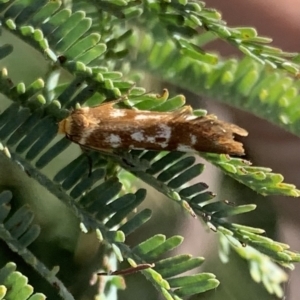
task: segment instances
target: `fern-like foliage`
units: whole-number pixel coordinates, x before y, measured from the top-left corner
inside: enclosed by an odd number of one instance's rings
[[[27,300],[25,299],[32,300],[43,300],[47,298],[44,295],[40,293],[33,294],[33,287],[27,283],[28,279],[22,274],[16,270],[16,265],[11,262],[6,264],[3,268],[0,269],[0,283],[1,281],[0,290],[0,296],[2,299],[6,299]]]
[[[227,235],[219,234],[220,242],[220,248],[219,252],[221,260],[225,263],[228,262],[229,258],[230,250],[234,250],[249,263],[249,267],[251,276],[255,282],[262,282],[270,294],[273,294],[280,298],[284,297],[284,291],[280,287],[280,283],[288,280],[287,274],[264,255],[250,246],[246,247],[242,247],[240,243],[236,243],[236,240]],[[259,231],[257,228],[256,232],[262,233],[263,230]],[[273,272],[269,272],[270,269]]]
[[[32,224],[33,218],[33,213],[25,206],[22,207],[15,212],[12,216],[8,217],[11,207],[12,195],[10,191],[4,191],[0,194],[1,212],[1,223],[0,228],[1,230],[0,237],[8,246],[11,250],[21,256],[26,263],[30,265],[51,284],[57,286],[59,290],[59,294],[65,299],[73,299],[73,298],[64,286],[62,282],[55,276],[56,270],[49,270],[35,255],[26,248],[36,239],[40,232],[40,228],[38,225]],[[15,272],[16,266],[9,262],[5,267],[0,270],[2,284],[4,284],[2,291],[2,295],[9,299],[26,299],[33,293],[33,288],[27,284],[26,276],[25,278],[21,273]],[[32,299],[46,299],[43,295],[37,294],[32,296]],[[9,291],[6,295],[7,289],[4,287],[9,287]]]
[[[132,64],[135,68],[147,70],[159,78],[170,82],[198,94],[206,95],[222,102],[250,112],[275,124],[299,136],[299,108],[298,104],[299,100],[299,81],[296,76],[291,76],[283,71],[274,72],[267,62],[265,66],[250,58],[244,58],[243,60],[231,59],[224,60],[221,57],[217,63],[204,63],[192,57],[183,56],[178,50],[175,44],[171,42],[157,44],[152,35],[148,32],[144,35],[140,34],[140,42],[142,49]],[[171,64],[172,68],[169,72],[161,72],[161,69],[169,70]],[[133,38],[130,44],[135,47],[136,42]],[[205,33],[201,37],[205,40]]]
[[[43,79],[39,78],[27,86],[23,82],[15,83],[4,67],[1,72],[0,91],[12,102],[0,115],[0,135],[2,155],[9,159],[66,205],[79,220],[82,232],[96,232],[99,242],[104,249],[105,256],[120,261],[126,260],[134,270],[140,265],[153,263],[153,267],[140,271],[166,299],[181,299],[216,287],[219,283],[213,274],[205,273],[182,276],[184,272],[194,269],[202,264],[203,258],[184,254],[162,259],[163,254],[178,247],[183,240],[180,236],[167,238],[160,233],[131,248],[124,242],[127,236],[142,226],[152,216],[149,208],[130,215],[146,198],[145,189],[134,191],[121,183],[118,172],[122,169],[128,171],[177,203],[192,215],[200,217],[213,231],[217,231],[229,240],[247,260],[255,261],[254,255],[246,256],[243,248],[258,252],[262,261],[267,261],[270,269],[275,265],[269,258],[284,266],[292,267],[292,263],[299,261],[300,255],[288,250],[288,246],[262,236],[262,230],[231,223],[227,217],[255,210],[255,205],[232,206],[225,202],[215,200],[213,193],[207,191],[207,185],[200,182],[190,186],[189,182],[203,173],[204,164],[196,162],[195,158],[180,152],[162,153],[147,151],[115,152],[111,154],[92,152],[88,154],[93,163],[90,177],[86,154],[79,155],[76,159],[67,161],[52,177],[45,172],[46,167],[57,164],[61,153],[71,145],[66,138],[57,139],[57,122],[66,117],[75,105],[93,105],[127,94],[125,103],[134,109],[164,111],[179,109],[186,102],[182,94],[173,97],[144,94],[145,90],[134,85],[132,81],[123,79],[121,71],[125,66],[118,60],[125,57],[132,48],[134,38],[133,31],[140,35],[146,24],[150,34],[144,36],[142,46],[135,50],[137,56],[145,61],[145,55],[151,54],[147,63],[142,64],[153,71],[163,67],[162,60],[167,64],[182,50],[186,60],[180,57],[173,69],[165,68],[164,76],[169,79],[175,70],[190,72],[190,65],[197,60],[195,71],[207,69],[207,75],[214,68],[203,63],[217,63],[217,57],[198,48],[207,36],[198,38],[197,28],[201,27],[228,41],[257,60],[296,73],[298,66],[288,59],[290,55],[262,44],[268,40],[257,36],[254,30],[245,28],[233,29],[226,26],[216,11],[204,8],[203,3],[191,1],[130,1],[124,0],[102,1],[79,1],[74,4],[74,10],[63,6],[60,1],[0,0],[0,20],[3,28],[45,56],[49,63],[49,71]],[[300,192],[292,185],[284,184],[281,175],[272,173],[269,169],[250,166],[246,161],[221,155],[200,154],[206,159],[237,180],[264,195],[280,194],[298,197]],[[21,208],[3,226],[2,239],[30,265],[59,290],[59,295],[64,299],[73,299],[61,281],[39,261],[33,255],[27,248],[36,238],[38,231],[36,226],[31,226],[33,216],[27,208]],[[99,278],[98,297],[115,299],[110,292],[121,286],[120,281]],[[7,192],[0,195],[3,211],[2,223],[6,218],[9,211],[6,206],[12,198]],[[159,50],[152,40],[163,27],[162,41],[168,39]],[[6,58],[14,48],[10,45],[0,45],[0,59]],[[221,68],[217,78],[223,78],[226,83],[233,79],[226,68]],[[65,82],[58,80],[57,72],[66,72],[70,78]],[[272,284],[278,296],[282,279]],[[215,79],[206,80],[206,88],[213,86]],[[139,30],[131,24],[131,20],[139,20]],[[109,274],[110,266],[103,264],[102,268]],[[181,73],[175,79],[180,80],[187,74]],[[227,65],[233,67],[236,62],[226,61]],[[206,114],[203,110],[194,114]]]

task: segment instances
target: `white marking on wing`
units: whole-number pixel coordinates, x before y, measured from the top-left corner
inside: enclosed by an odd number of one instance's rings
[[[197,142],[197,136],[190,134],[191,142],[192,145],[195,145]]]
[[[146,141],[151,143],[155,143],[155,137],[151,136],[147,136],[146,139]]]
[[[157,143],[162,147],[160,148],[164,148],[168,147],[168,143],[166,142],[162,143]]]
[[[137,131],[139,132],[136,132],[132,134],[131,133],[131,138],[136,141],[140,142],[145,141],[145,139],[144,135],[141,131]]]
[[[120,136],[115,134],[112,134],[108,135],[105,139],[105,140],[112,148],[116,148],[120,147],[122,142]]]
[[[94,129],[95,128],[89,128],[85,129],[82,133],[82,135],[78,143],[81,145],[85,145],[86,143],[87,138],[93,133]]]
[[[113,110],[112,110],[109,112],[109,116],[113,118],[116,118],[123,117],[127,114],[125,110],[119,109],[115,109]]]
[[[165,138],[167,143],[168,142],[169,142],[171,136],[172,128],[165,124],[160,124],[158,125],[159,129],[156,136],[158,138]]]
[[[189,152],[194,151],[190,146],[182,144],[178,144],[177,149],[179,151],[185,152]]]
[[[148,114],[150,115],[142,114],[137,114],[134,119],[136,120],[140,120],[155,119],[159,119],[162,117],[158,115],[154,115]]]

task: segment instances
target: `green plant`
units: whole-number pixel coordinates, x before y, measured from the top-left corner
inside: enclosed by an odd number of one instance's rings
[[[94,164],[90,177],[86,153],[82,153],[65,138],[57,137],[57,123],[69,114],[69,110],[77,105],[96,105],[107,99],[114,99],[127,95],[126,104],[136,109],[168,111],[180,108],[185,102],[183,95],[158,97],[135,84],[147,72],[199,94],[208,95],[261,116],[293,132],[297,131],[299,119],[295,106],[300,98],[297,91],[299,83],[292,78],[299,72],[298,57],[267,45],[270,39],[258,36],[253,28],[230,28],[222,21],[218,12],[205,7],[203,2],[182,0],[170,1],[156,0],[150,1],[128,0],[68,1],[0,0],[0,15],[3,33],[15,36],[18,41],[0,45],[0,59],[7,58],[26,44],[33,48],[32,53],[40,63],[44,61],[48,71],[31,81],[27,80],[32,70],[18,65],[16,75],[10,76],[9,68],[3,67],[0,80],[0,91],[9,101],[1,106],[3,110],[0,116],[1,161],[8,178],[2,179],[0,239],[15,253],[43,277],[44,283],[32,277],[35,289],[41,288],[48,297],[60,297],[64,299],[82,299],[96,296],[100,299],[117,299],[116,290],[125,286],[121,277],[109,275],[111,271],[124,268],[123,276],[133,273],[137,268],[166,299],[182,299],[217,287],[219,282],[211,272],[184,276],[180,274],[202,265],[203,258],[184,254],[162,258],[163,254],[178,247],[182,243],[183,237],[157,234],[132,247],[125,242],[126,237],[141,227],[152,216],[149,208],[131,214],[146,198],[146,189],[135,189],[135,177],[140,179],[178,204],[191,215],[195,215],[220,236],[221,254],[226,261],[230,247],[249,262],[251,274],[258,282],[261,278],[270,293],[282,296],[281,284],[286,278],[285,273],[274,263],[291,268],[300,258],[298,254],[289,250],[289,246],[263,236],[264,230],[234,223],[229,217],[252,211],[256,206],[252,204],[232,206],[229,202],[217,201],[202,182],[191,185],[187,184],[203,172],[204,166],[193,157],[180,152],[162,153],[139,150],[109,154],[93,152],[88,154]],[[248,161],[223,155],[203,153],[202,157],[219,168],[226,174],[262,195],[285,195],[298,197],[300,192],[294,186],[283,182],[283,177],[267,168],[252,166]],[[224,59],[200,48],[215,38],[223,38],[248,56],[244,60]],[[65,205],[49,203],[41,203],[47,191]],[[7,295],[7,299],[27,299],[30,295],[19,295]],[[56,260],[62,270],[55,267],[50,271],[46,266]],[[132,268],[117,266],[117,262],[127,261]],[[30,197],[39,198],[40,203],[28,201]],[[10,256],[4,252],[2,260],[7,261]],[[96,272],[101,270],[108,275],[97,276]],[[36,294],[32,299],[43,299],[42,295]],[[10,175],[13,165],[20,167]],[[44,226],[49,219],[53,228]],[[270,271],[278,273],[275,280]],[[34,215],[40,225],[33,223]],[[74,266],[73,256],[79,258]],[[94,286],[89,284],[93,274]],[[22,198],[26,205],[19,207]],[[16,286],[19,281],[11,279]],[[89,250],[87,258],[83,253]]]

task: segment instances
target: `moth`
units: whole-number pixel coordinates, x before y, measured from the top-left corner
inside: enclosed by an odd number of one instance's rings
[[[111,101],[95,107],[85,107],[73,110],[68,117],[59,122],[59,133],[65,134],[66,138],[86,149],[91,149],[101,151],[110,152],[114,150],[125,150],[136,149],[164,151],[205,152],[243,156],[244,154],[243,144],[234,140],[235,135],[243,136],[247,136],[247,131],[236,125],[221,121],[215,115],[197,116],[194,115],[190,106],[184,106],[176,111],[168,112],[143,111],[139,110],[115,107],[117,101]]]

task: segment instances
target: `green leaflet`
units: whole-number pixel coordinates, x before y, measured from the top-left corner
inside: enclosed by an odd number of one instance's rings
[[[28,278],[21,274],[20,272],[16,271],[16,264],[10,262],[0,269],[0,296],[2,300],[5,296],[5,299],[27,299],[42,300],[46,299],[46,296],[40,293],[33,294],[33,287],[27,284]]]
[[[251,163],[242,159],[235,158],[231,158],[227,156],[223,155],[207,154],[202,154],[206,159],[215,165],[220,168],[228,175],[247,186],[263,195],[279,194],[297,197],[299,196],[299,191],[294,185],[283,183],[283,176],[279,174],[272,173],[270,169],[266,168],[251,166]]]

